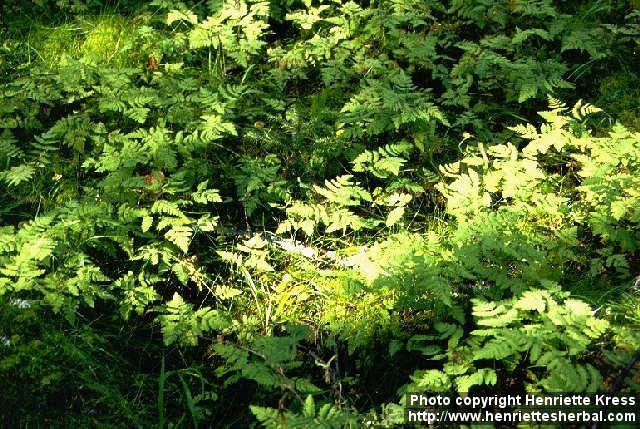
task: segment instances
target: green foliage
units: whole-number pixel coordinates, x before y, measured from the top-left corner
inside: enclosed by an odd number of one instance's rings
[[[637,367],[625,368],[639,346],[638,282],[640,229],[640,135],[638,131],[638,11],[625,2],[487,1],[271,2],[75,1],[2,2],[0,11],[0,382],[9,393],[0,411],[2,426],[127,427],[389,427],[401,421],[404,392],[609,391],[619,376],[623,392],[638,392]],[[549,108],[537,115],[549,93]],[[571,109],[557,99],[573,99]]]
[[[598,372],[591,364],[573,364],[570,357],[582,355],[592,343],[606,333],[609,327],[607,321],[595,318],[590,306],[578,300],[568,299],[560,305],[554,300],[549,292],[544,290],[529,290],[517,299],[503,304],[489,303],[480,301],[474,302],[473,314],[480,328],[470,333],[483,338],[473,355],[473,360],[496,359],[506,364],[519,363],[525,355],[529,361],[529,368],[546,368],[546,376],[539,381],[535,375],[531,376],[546,392],[562,392],[568,390],[578,392],[587,391],[594,392],[598,390],[601,380]]]
[[[349,413],[339,409],[329,404],[325,404],[317,408],[314,401],[313,396],[309,395],[305,401],[303,409],[301,414],[287,412],[280,414],[277,410],[258,406],[252,406],[251,410],[255,415],[258,421],[266,428],[274,429],[281,428],[340,428],[354,426],[358,425],[358,420]]]
[[[196,345],[198,341],[198,337],[204,332],[215,330],[223,330],[229,322],[217,311],[204,307],[194,311],[189,304],[184,302],[180,295],[175,294],[172,300],[166,303],[166,313],[160,317],[165,344],[170,344],[178,340],[187,345]]]

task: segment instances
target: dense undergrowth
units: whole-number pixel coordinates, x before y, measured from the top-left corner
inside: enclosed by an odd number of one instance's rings
[[[640,12],[638,2],[521,0],[328,2],[294,1],[247,2],[25,1],[3,1],[0,57],[0,423],[4,427],[390,427],[402,421],[403,392],[639,392],[640,370],[632,361],[640,346]]]

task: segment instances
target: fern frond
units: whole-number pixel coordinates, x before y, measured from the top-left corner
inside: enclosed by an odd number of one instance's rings
[[[314,191],[326,198],[328,202],[334,203],[343,206],[350,206],[359,205],[361,201],[372,201],[371,195],[363,188],[352,182],[353,175],[343,175],[331,180],[325,180],[325,187],[314,185]]]
[[[19,185],[22,183],[30,181],[33,177],[36,171],[36,170],[32,165],[26,164],[21,164],[21,165],[12,167],[6,171],[0,172],[0,180],[4,181],[7,184],[14,187]]]

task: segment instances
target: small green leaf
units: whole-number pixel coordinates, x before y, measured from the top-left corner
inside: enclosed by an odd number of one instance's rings
[[[149,230],[153,223],[153,217],[149,216],[145,216],[142,218],[142,222],[141,227],[142,232],[146,232]]]
[[[394,225],[401,219],[403,215],[405,210],[405,206],[400,206],[395,208],[389,213],[385,222],[386,226],[390,227]]]
[[[303,409],[303,414],[307,417],[313,418],[315,415],[316,410],[315,409],[315,403],[314,399],[312,395],[308,395],[305,401]]]

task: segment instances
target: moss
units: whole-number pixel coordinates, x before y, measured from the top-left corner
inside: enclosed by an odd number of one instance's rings
[[[81,34],[76,26],[69,24],[65,24],[53,28],[41,26],[32,31],[28,39],[35,61],[40,61],[49,67],[53,68],[60,64],[66,56],[79,51],[81,44]]]
[[[81,50],[81,61],[91,64],[100,64],[127,65],[129,59],[125,48],[132,38],[134,34],[133,27],[128,19],[118,16],[103,16],[94,21],[88,21],[83,24],[87,27],[86,35]]]
[[[53,27],[39,26],[32,30],[28,38],[32,53],[32,60],[41,62],[51,68],[55,68],[69,58],[79,60],[85,63],[95,65],[108,64],[118,66],[125,66],[132,63],[132,58],[127,48],[131,43],[135,34],[133,26],[130,19],[120,16],[103,15],[84,19],[74,23],[68,23]]]

